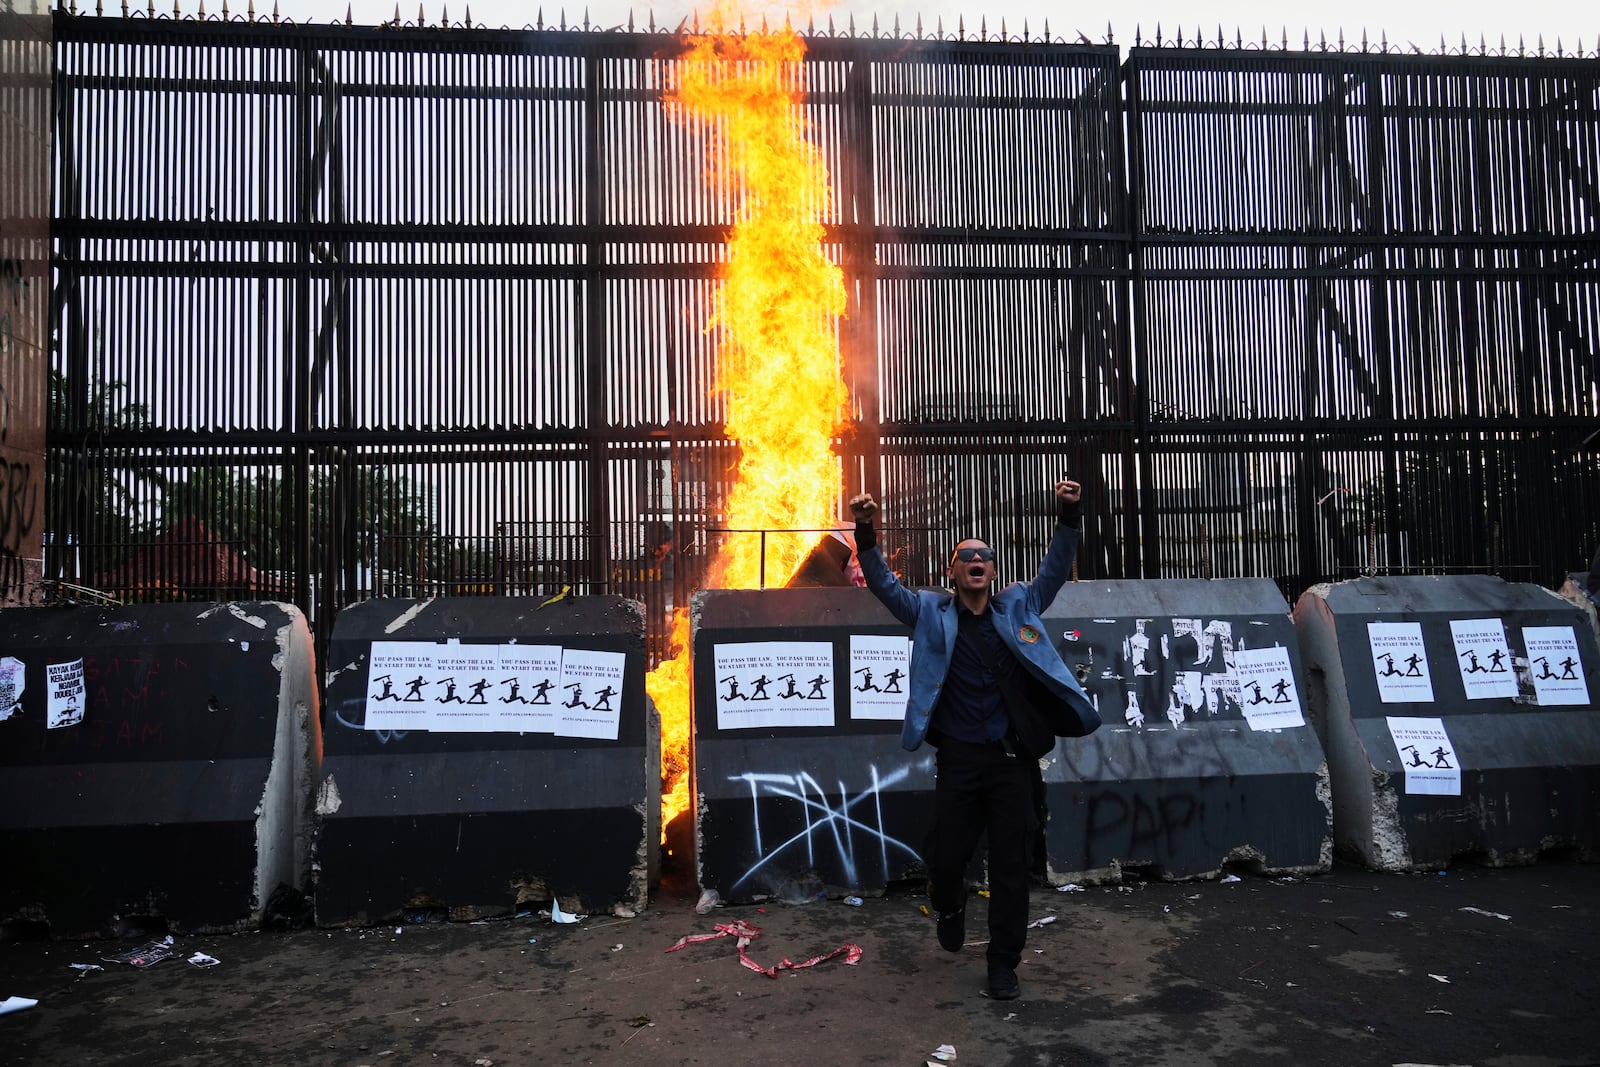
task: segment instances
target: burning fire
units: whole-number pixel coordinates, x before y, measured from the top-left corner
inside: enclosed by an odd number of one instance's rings
[[[846,306],[842,272],[822,253],[823,219],[831,205],[831,184],[802,110],[804,41],[788,28],[756,34],[717,32],[691,37],[666,98],[673,116],[703,137],[708,153],[707,179],[735,218],[714,326],[719,337],[718,393],[723,400],[725,433],[742,447],[736,483],[723,507],[727,529],[777,532],[726,535],[709,570],[711,587],[740,588],[785,584],[816,542],[817,531],[834,525],[841,472],[831,445],[846,416],[848,397],[840,372],[836,322]],[[674,620],[671,657],[648,676],[647,689],[663,717],[663,827],[689,806],[690,683],[687,612],[680,610]]]

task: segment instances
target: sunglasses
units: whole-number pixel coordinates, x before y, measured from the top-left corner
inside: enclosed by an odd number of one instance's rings
[[[972,547],[956,549],[953,553],[950,561],[952,565],[959,561],[968,563],[977,561],[990,562],[995,559],[995,551],[990,547]]]

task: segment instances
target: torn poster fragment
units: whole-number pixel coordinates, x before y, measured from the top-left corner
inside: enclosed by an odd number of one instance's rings
[[[0,658],[0,722],[22,712],[21,701],[25,686],[26,670],[23,662],[13,657]]]

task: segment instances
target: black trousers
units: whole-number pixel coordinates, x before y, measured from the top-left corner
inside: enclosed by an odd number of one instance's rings
[[[1031,861],[1037,827],[1032,761],[999,743],[971,744],[943,737],[939,744],[936,761],[935,818],[927,847],[932,907],[943,913],[962,909],[966,902],[965,875],[980,837],[987,835],[987,864],[990,895],[988,962],[1016,968],[1026,941]]]

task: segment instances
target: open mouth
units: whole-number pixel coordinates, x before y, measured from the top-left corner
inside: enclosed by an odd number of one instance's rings
[[[969,566],[968,573],[970,577],[978,578],[984,576],[984,568],[980,563],[979,565]]]

